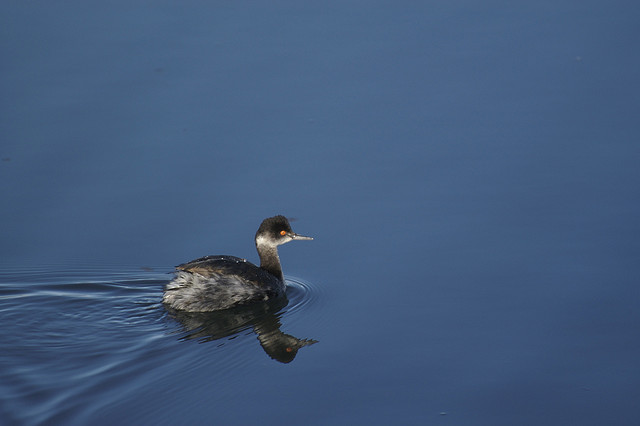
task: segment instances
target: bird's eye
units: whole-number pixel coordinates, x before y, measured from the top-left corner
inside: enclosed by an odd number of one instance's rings
[[[284,236],[285,234],[286,236],[286,231],[285,230],[281,230],[280,233],[280,235]]]

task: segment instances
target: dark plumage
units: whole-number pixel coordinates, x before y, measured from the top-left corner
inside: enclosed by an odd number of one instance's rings
[[[312,238],[299,235],[293,232],[287,219],[283,215],[264,219],[255,236],[255,241],[260,260],[259,267],[243,259],[232,256],[206,256],[177,266],[176,277],[166,285],[163,302],[172,309],[196,312],[211,311],[224,309],[237,305],[283,296],[285,292],[285,284],[277,250],[277,246],[293,240],[311,240]]]

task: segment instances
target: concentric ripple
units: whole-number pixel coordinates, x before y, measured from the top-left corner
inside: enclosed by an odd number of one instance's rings
[[[311,307],[316,306],[322,295],[321,287],[297,277],[286,276],[287,292],[287,297],[290,303],[285,307],[285,312],[293,314],[298,312],[304,308],[308,309]]]

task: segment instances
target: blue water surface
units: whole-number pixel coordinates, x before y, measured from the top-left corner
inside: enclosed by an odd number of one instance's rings
[[[470,2],[465,0],[417,2],[107,2],[3,2],[0,6],[0,331],[0,424],[282,424],[605,425],[637,423],[640,394],[640,154],[639,5],[629,1]],[[316,240],[288,244],[279,250],[289,289],[288,303],[212,317],[174,315],[162,306],[162,291],[175,265],[208,254],[228,254],[257,261],[253,237],[262,219],[277,214],[293,217],[293,229]]]

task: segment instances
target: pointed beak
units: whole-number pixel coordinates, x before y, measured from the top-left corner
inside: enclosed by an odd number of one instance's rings
[[[311,237],[300,235],[293,232],[292,233],[291,231],[290,236],[293,240],[313,240],[313,238]]]

